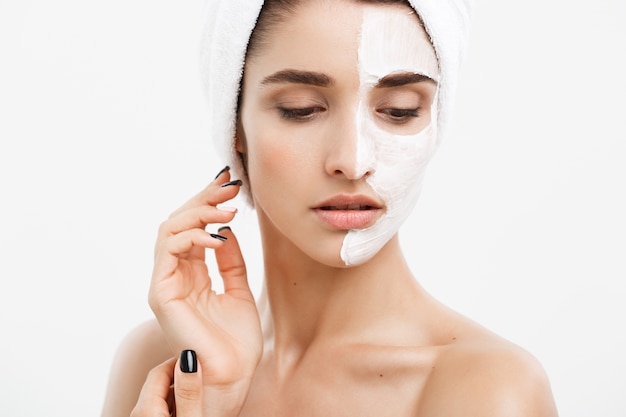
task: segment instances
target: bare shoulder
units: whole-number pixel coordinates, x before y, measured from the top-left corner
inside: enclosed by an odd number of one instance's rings
[[[106,395],[101,416],[103,417],[129,415],[136,402],[148,372],[156,365],[163,362],[173,356],[171,351],[156,320],[151,320],[134,327],[120,344],[112,364]]]
[[[488,417],[492,416],[525,417],[556,417],[557,412],[547,375],[541,365],[534,356],[516,345],[487,332],[478,332],[474,336],[456,341],[445,347],[435,362],[431,375],[424,389],[418,416],[458,416],[468,417],[475,416]]]

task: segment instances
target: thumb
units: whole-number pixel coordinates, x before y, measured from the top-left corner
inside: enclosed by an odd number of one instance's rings
[[[175,415],[178,417],[202,417],[202,400],[203,386],[202,375],[200,371],[200,366],[195,351],[191,350],[183,350],[178,361],[175,371],[174,377]]]
[[[244,299],[255,302],[248,283],[245,263],[236,237],[230,228],[226,226],[219,229],[219,233],[228,239],[221,246],[215,249],[215,254],[218,267],[224,283],[224,288],[225,292],[237,298]]]

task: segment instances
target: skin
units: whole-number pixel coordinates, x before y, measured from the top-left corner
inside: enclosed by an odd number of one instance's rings
[[[195,349],[201,366],[202,406],[204,416],[415,416],[548,417],[557,415],[549,384],[541,365],[528,353],[439,303],[420,286],[407,266],[396,235],[367,263],[347,268],[339,255],[346,231],[329,228],[311,212],[311,207],[338,193],[364,195],[377,200],[363,173],[356,172],[354,120],[359,87],[356,58],[362,14],[366,8],[386,7],[406,14],[407,7],[384,5],[365,5],[349,1],[307,2],[271,31],[268,46],[246,63],[242,106],[237,141],[238,150],[247,154],[249,176],[261,230],[264,252],[265,286],[257,307],[248,286],[245,266],[233,231],[221,230],[227,241],[212,238],[203,228],[229,222],[237,213],[215,208],[237,195],[238,185],[222,186],[232,180],[226,171],[166,220],[159,229],[149,301],[158,321],[147,323],[135,330],[121,348],[114,366],[103,416],[127,416],[134,407],[144,378],[150,369],[183,349]],[[334,80],[331,86],[315,87],[291,83],[262,83],[268,76],[286,68],[319,72]],[[279,107],[287,105],[300,108],[327,106],[325,110],[302,122],[282,118]],[[428,106],[435,94],[431,83],[399,87],[416,91]],[[203,259],[206,247],[214,250],[220,271],[208,271]],[[217,295],[210,287],[220,272],[226,293]],[[409,122],[428,124],[427,117]],[[162,377],[161,386],[171,383]]]
[[[171,417],[170,411],[175,409],[177,417],[202,417],[202,378],[200,372],[186,373],[181,371],[180,362],[174,358],[170,358],[163,363],[155,367],[148,373],[136,404],[129,417]],[[171,386],[174,381],[177,381],[172,390]]]

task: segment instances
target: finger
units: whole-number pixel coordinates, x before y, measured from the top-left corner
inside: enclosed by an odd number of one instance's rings
[[[157,257],[166,256],[177,258],[188,253],[196,247],[208,249],[216,249],[223,244],[226,238],[216,233],[208,232],[202,229],[192,229],[181,232],[166,239],[161,242],[157,251]]]
[[[169,417],[170,415],[168,404],[168,397],[174,376],[174,369],[176,362],[176,358],[172,358],[167,361],[159,365],[151,370],[148,375],[140,393],[137,403],[131,414],[131,417]]]
[[[215,254],[218,267],[224,283],[224,292],[239,298],[254,302],[254,299],[248,283],[245,263],[236,236],[229,227],[224,227],[219,229],[219,233],[228,239],[215,250]]]
[[[160,240],[172,235],[179,233],[185,230],[196,228],[204,228],[209,224],[216,223],[221,224],[230,222],[234,217],[237,211],[235,207],[223,207],[217,208],[213,206],[203,205],[204,206],[194,207],[181,212],[177,215],[170,218],[161,224],[158,234]]]
[[[226,171],[220,175],[205,188],[185,203],[179,209],[172,213],[170,217],[176,216],[181,212],[191,208],[203,205],[210,205],[215,206],[225,202],[235,197],[239,191],[241,185],[242,185],[241,181],[237,180],[230,181],[230,172]]]
[[[195,351],[191,350],[183,350],[177,363],[174,376],[174,389],[176,413],[177,417],[202,417],[202,393],[203,386],[202,375],[200,371],[200,366]]]
[[[192,229],[180,233],[162,241],[156,251],[152,283],[154,285],[158,282],[168,278],[178,269],[182,258],[192,261],[204,262],[204,253],[206,249],[215,249],[222,245],[225,238],[217,234],[207,232],[201,229]]]

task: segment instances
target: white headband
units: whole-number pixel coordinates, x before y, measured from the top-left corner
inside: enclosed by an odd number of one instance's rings
[[[235,150],[234,143],[237,105],[240,82],[243,74],[244,62],[248,42],[264,2],[263,0],[207,0],[205,26],[200,45],[200,70],[209,106],[210,128],[210,138],[215,144],[220,157],[230,165],[235,178],[245,180],[243,166]],[[420,17],[432,42],[439,61],[440,73],[438,112],[438,132],[440,138],[451,115],[458,74],[467,46],[470,16],[473,0],[408,0]],[[248,184],[244,181],[243,193],[248,194]]]

